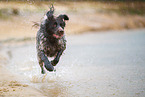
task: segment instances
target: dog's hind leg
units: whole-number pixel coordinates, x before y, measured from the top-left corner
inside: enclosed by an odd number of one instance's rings
[[[43,67],[43,62],[41,61],[39,61],[39,64],[41,68],[41,73],[44,74],[45,74],[45,71]]]

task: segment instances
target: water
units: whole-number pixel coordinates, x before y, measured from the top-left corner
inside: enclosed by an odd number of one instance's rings
[[[145,93],[145,34],[145,30],[132,30],[128,31],[124,31],[120,32],[115,31],[103,33],[95,33],[76,35],[67,37],[67,48],[61,58],[59,64],[55,67],[57,72],[47,72],[44,76],[40,72],[40,68],[37,61],[36,51],[34,42],[26,44],[10,46],[9,49],[10,55],[11,55],[8,68],[15,73],[23,77],[24,82],[36,88],[49,97],[113,97],[111,96],[120,97],[131,97],[135,96],[144,97]]]

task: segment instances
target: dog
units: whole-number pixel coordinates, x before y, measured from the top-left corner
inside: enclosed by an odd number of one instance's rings
[[[37,33],[36,38],[36,45],[38,60],[39,64],[41,68],[41,73],[44,74],[45,74],[44,66],[48,71],[54,71],[54,66],[56,66],[59,61],[60,57],[65,49],[66,49],[66,41],[64,32],[64,28],[66,24],[65,22],[70,19],[69,18],[67,15],[63,14],[64,15],[59,15],[58,17],[54,16],[54,7],[53,4],[50,8],[50,9],[46,14],[43,21],[41,22],[40,27]],[[53,57],[55,58],[51,61],[49,61],[48,57]]]

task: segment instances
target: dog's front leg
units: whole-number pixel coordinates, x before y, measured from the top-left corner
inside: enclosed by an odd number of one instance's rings
[[[45,68],[49,71],[53,71],[54,69],[53,65],[52,65],[44,53],[41,53],[41,58],[44,63]]]
[[[65,49],[63,49],[59,51],[56,56],[54,60],[52,61],[51,62],[52,65],[55,66],[56,66],[56,65],[59,61],[60,57],[62,54],[64,50]]]

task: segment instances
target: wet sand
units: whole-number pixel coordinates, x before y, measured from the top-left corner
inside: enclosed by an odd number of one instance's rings
[[[0,97],[48,97],[46,96],[38,90],[28,85],[26,84],[28,83],[24,83],[23,80],[25,78],[20,77],[22,76],[17,76],[11,73],[11,71],[6,69],[5,67],[0,66]]]
[[[2,84],[6,83],[0,91],[1,95],[6,95],[6,97],[9,97],[9,95],[15,96],[19,96],[21,91],[21,95],[25,95],[25,97],[30,97],[36,94],[42,97],[43,95],[49,97],[87,97],[107,97],[144,97],[145,93],[145,55],[144,51],[145,47],[144,42],[145,44],[145,30],[144,29],[140,30],[118,31],[114,31],[98,33],[89,32],[88,34],[84,34],[69,36],[67,36],[67,48],[61,59],[59,63],[56,67],[56,72],[51,72],[53,73],[48,72],[44,75],[40,74],[40,68],[38,64],[36,55],[35,42],[34,40],[21,42],[16,42],[2,43],[1,46],[1,53],[0,51],[2,62],[6,64],[1,66],[2,71],[0,71]],[[8,59],[10,61],[3,61]],[[11,87],[14,86],[15,90]],[[7,67],[7,70],[3,69]],[[9,72],[6,74],[3,72]],[[7,75],[3,77],[2,75]],[[27,90],[29,90],[27,94]]]

